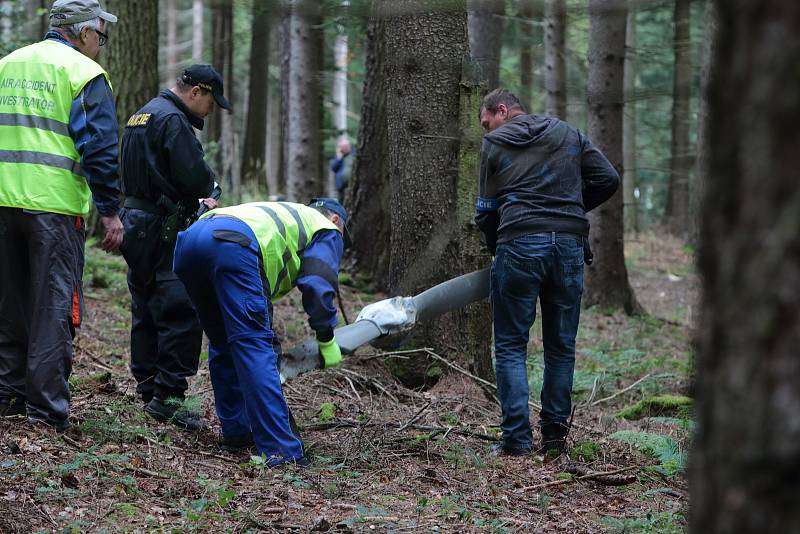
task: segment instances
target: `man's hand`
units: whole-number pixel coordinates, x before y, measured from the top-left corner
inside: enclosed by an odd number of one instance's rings
[[[109,252],[118,250],[123,238],[123,226],[117,214],[109,216],[101,216],[100,219],[105,231],[104,239],[101,243],[101,247],[104,251]]]
[[[342,362],[342,355],[341,350],[334,338],[333,338],[328,341],[324,342],[318,340],[319,351],[324,361],[326,368],[337,366]]]
[[[202,199],[202,203],[210,210],[211,210],[215,209],[218,205],[218,203],[216,199],[212,198],[204,198],[206,199]]]

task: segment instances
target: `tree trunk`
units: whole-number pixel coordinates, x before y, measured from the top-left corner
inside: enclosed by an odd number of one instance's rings
[[[283,134],[282,118],[283,114],[283,105],[281,97],[282,91],[282,77],[279,76],[277,80],[271,80],[268,86],[266,158],[267,188],[268,195],[277,195],[285,191],[285,181],[282,177],[283,148],[282,144]],[[270,18],[270,49],[269,64],[281,68],[285,44],[283,29],[284,12],[281,12]]]
[[[499,86],[499,73],[502,44],[503,24],[502,14],[504,14],[505,4],[504,0],[469,0],[469,45],[472,57],[480,66],[488,83],[489,88],[493,89]]]
[[[109,73],[112,84],[120,136],[127,119],[148,101],[156,96],[159,88],[158,65],[158,0],[106,0],[104,7],[110,12],[118,16],[119,22],[112,27],[108,43],[103,49],[99,58]],[[87,226],[91,235],[101,237],[103,231],[94,205]]]
[[[148,101],[156,96],[159,88],[158,65],[158,0],[106,0],[104,5],[108,11],[118,16],[119,22],[111,28],[109,41],[99,57],[108,70],[112,83],[120,132],[130,116]]]
[[[166,71],[163,76],[163,85],[167,87],[171,87],[173,82],[178,76],[177,69],[177,17],[176,0],[166,0],[166,7],[165,5],[167,23],[166,34]]]
[[[193,0],[192,5],[192,63],[196,64],[201,62],[203,54],[203,41],[204,25],[203,20],[204,8],[204,4],[203,0]]]
[[[689,151],[689,100],[691,72],[690,13],[690,0],[675,0],[674,23],[674,65],[671,156],[669,187],[664,217],[667,229],[675,235],[687,237],[689,225],[689,173],[691,162]]]
[[[710,157],[707,131],[709,118],[708,90],[710,83],[712,60],[715,50],[715,44],[717,39],[718,21],[717,5],[715,1],[709,1],[706,5],[705,15],[704,45],[701,75],[701,85],[698,114],[697,143],[697,156],[694,185],[690,195],[691,216],[690,235],[690,243],[696,248],[699,243],[700,221],[702,213],[701,204],[709,171],[708,166]]]
[[[636,174],[636,117],[637,113],[636,90],[636,45],[635,41],[636,25],[636,7],[637,3],[633,0],[629,0],[629,10],[627,16],[624,73],[624,99],[623,130],[623,166],[624,176],[623,197],[624,231],[629,232],[638,232],[638,209],[637,200],[634,194],[637,185]]]
[[[741,0],[718,3],[719,27],[708,94],[710,165],[703,211],[699,267],[704,284],[698,337],[696,413],[699,425],[694,437],[690,480],[692,492],[692,533],[800,533],[797,485],[800,462],[800,361],[797,354],[800,343],[800,186],[796,173],[800,163],[800,130],[796,127],[800,109],[800,40],[800,3],[781,0]]]
[[[473,215],[475,185],[471,184],[467,193],[458,168],[466,162],[459,158],[461,141],[459,122],[461,106],[465,108],[477,105],[477,96],[467,104],[461,98],[462,63],[467,50],[467,20],[464,2],[448,2],[446,8],[433,11],[430,3],[423,0],[393,0],[390,5],[395,12],[386,19],[386,57],[390,59],[386,71],[386,112],[391,182],[392,232],[391,236],[390,289],[391,294],[413,295],[436,284],[465,272],[465,257],[471,250],[462,240]],[[437,352],[462,359],[462,364],[469,365],[472,350],[479,340],[474,321],[466,322],[463,314],[455,313],[422,325],[415,330],[411,341],[413,345],[434,347]],[[443,369],[421,357],[393,361],[392,370],[399,379],[414,387],[436,379]],[[471,120],[475,120],[475,110],[471,110]],[[483,320],[484,325],[490,321],[487,315]]]
[[[232,56],[232,29],[233,17],[232,0],[210,0],[209,4],[211,11],[211,48],[212,54],[211,65],[222,75],[226,98],[233,103]],[[225,159],[228,152],[227,145],[231,139],[226,138],[224,114],[228,112],[218,108],[207,117],[204,129],[209,163],[218,176],[218,181],[223,184],[225,198],[232,198],[233,180],[227,171],[231,168]]]
[[[542,37],[537,23],[542,19],[543,13],[541,0],[520,0],[519,10],[520,24],[519,28],[520,32],[519,52],[520,70],[520,82],[521,90],[518,96],[527,110],[531,113],[536,108],[534,104],[534,67],[536,60],[534,56]]]
[[[325,190],[322,179],[321,164],[320,119],[320,90],[319,77],[322,49],[321,16],[317,2],[313,0],[293,0],[290,21],[290,37],[289,91],[286,97],[288,104],[287,109],[288,121],[287,196],[290,201],[306,202],[312,197],[324,194]]]
[[[268,98],[269,87],[270,27],[275,7],[272,2],[254,1],[252,8],[253,31],[251,33],[251,46],[249,66],[250,74],[243,161],[242,166],[242,179],[245,189],[257,196],[266,186],[266,162]]]
[[[332,90],[334,111],[334,121],[337,134],[337,142],[340,140],[349,140],[347,132],[347,80],[348,58],[348,38],[345,33],[341,33],[336,36],[334,47],[334,61],[335,71]],[[328,170],[325,174],[328,178],[326,182],[327,196],[333,197],[337,197],[337,191],[335,185],[335,177],[334,173]]]
[[[546,95],[545,100],[545,114],[567,120],[566,101],[566,65],[565,61],[566,41],[566,11],[565,0],[545,0],[544,5],[544,39],[545,59],[544,82]]]
[[[622,130],[623,88],[627,0],[589,0],[590,25],[588,54],[589,76],[587,88],[588,118],[588,136],[622,175]],[[586,306],[598,305],[606,310],[624,309],[627,314],[640,313],[641,309],[630,285],[624,259],[623,232],[623,191],[618,191],[612,198],[589,214],[591,226],[590,242],[594,255],[594,264],[586,268],[586,289],[584,302]]]
[[[2,0],[0,3],[0,58],[13,50],[13,42],[12,27],[15,19],[14,15],[15,9],[14,3],[10,0]]]
[[[383,18],[372,15],[367,28],[362,106],[357,145],[351,183],[347,189],[345,205],[353,217],[349,227],[353,240],[351,255],[359,273],[369,277],[373,286],[380,291],[389,291],[390,244],[392,223],[388,135],[387,131],[386,102],[388,87],[386,81],[387,45]]]
[[[480,232],[474,222],[475,211],[473,199],[477,198],[477,177],[479,173],[479,154],[484,133],[477,118],[482,96],[486,91],[486,80],[467,78],[466,73],[475,73],[478,69],[465,69],[465,75],[461,82],[459,119],[461,135],[459,152],[458,175],[456,185],[456,219],[459,225],[459,234],[457,241],[460,252],[460,265],[454,266],[461,270],[452,275],[475,271],[491,265],[491,256],[481,241]],[[494,382],[495,377],[492,359],[492,322],[489,300],[471,305],[453,314],[452,320],[457,331],[464,334],[460,346],[463,352],[460,359],[469,364],[474,374],[487,380]]]

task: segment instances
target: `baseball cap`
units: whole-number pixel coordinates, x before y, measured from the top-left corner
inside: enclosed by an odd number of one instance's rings
[[[183,82],[193,86],[198,86],[211,92],[216,103],[222,108],[227,110],[231,108],[227,99],[223,95],[223,80],[220,74],[210,65],[194,64],[186,69],[180,78]]]
[[[337,199],[328,197],[319,197],[312,199],[308,206],[315,208],[323,208],[338,215],[342,219],[343,225],[343,233],[344,247],[349,248],[352,243],[351,237],[347,225],[348,216],[346,210]]]
[[[100,18],[110,23],[116,23],[118,19],[116,16],[103,10],[98,0],[55,0],[52,6],[49,17],[51,25],[56,26],[60,26],[78,23]]]

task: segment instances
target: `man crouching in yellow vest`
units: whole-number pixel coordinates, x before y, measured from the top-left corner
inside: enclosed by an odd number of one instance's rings
[[[81,321],[83,303],[82,286],[85,232],[84,223],[92,196],[106,233],[100,246],[107,251],[117,250],[122,240],[122,226],[118,217],[119,179],[117,171],[118,141],[116,113],[107,72],[94,60],[107,40],[105,24],[117,22],[117,17],[102,10],[97,0],[55,0],[50,13],[50,30],[43,41],[14,51],[0,61],[0,295],[0,417],[26,417],[30,423],[44,423],[64,432],[69,426],[69,378],[72,360],[72,339]]]
[[[337,320],[334,299],[338,286],[338,272],[345,242],[349,240],[346,225],[347,214],[339,202],[330,198],[313,199],[309,206],[286,202],[257,202],[212,210],[178,236],[174,260],[174,271],[182,281],[197,311],[201,324],[209,339],[209,367],[217,414],[221,424],[223,446],[233,448],[254,445],[270,465],[291,462],[307,465],[303,447],[281,389],[277,358],[280,349],[272,328],[272,303],[297,285],[311,327],[316,333],[321,357],[326,367],[339,364],[343,356],[333,336]]]

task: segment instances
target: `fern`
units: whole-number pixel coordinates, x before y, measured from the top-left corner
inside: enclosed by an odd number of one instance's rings
[[[611,435],[610,438],[630,444],[638,449],[642,452],[654,458],[662,464],[655,468],[657,471],[667,476],[671,476],[685,468],[686,464],[686,454],[682,451],[677,443],[672,437],[663,435],[643,432],[631,431],[620,431]]]

